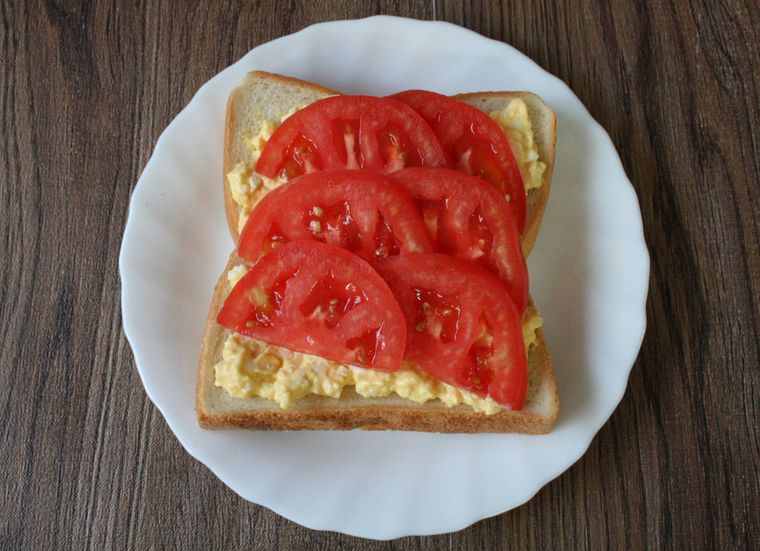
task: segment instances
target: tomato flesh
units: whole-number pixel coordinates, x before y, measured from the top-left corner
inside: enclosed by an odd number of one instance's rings
[[[238,333],[293,350],[317,355],[334,361],[387,371],[398,371],[403,355],[406,336],[406,326],[403,315],[387,285],[372,267],[355,255],[340,248],[313,241],[297,241],[283,244],[256,263],[231,291],[217,317],[220,324]]]
[[[432,92],[421,90],[409,90],[389,97],[407,104],[420,114],[433,129],[450,158],[452,166],[464,172],[483,178],[495,186],[508,201],[520,233],[524,231],[526,216],[526,195],[521,174],[508,139],[498,123],[481,110],[453,98]]]
[[[416,310],[415,325],[415,332],[428,332],[445,344],[451,342],[456,338],[461,310],[456,296],[446,296],[435,290],[413,287]]]
[[[439,252],[476,262],[502,279],[519,312],[523,312],[527,304],[529,285],[527,268],[521,247],[519,235],[511,210],[493,187],[481,179],[450,169],[409,168],[395,173],[392,177],[409,191],[418,206],[427,229],[431,234]]]
[[[301,176],[269,192],[256,206],[242,231],[238,245],[238,255],[254,263],[263,255],[286,242],[306,239],[323,242],[349,250],[371,263],[388,256],[411,252],[429,252],[433,250],[433,244],[410,195],[402,185],[392,179],[367,171],[344,170],[317,173]]]
[[[488,396],[503,406],[517,411],[524,406],[527,389],[527,356],[522,335],[521,316],[511,299],[504,292],[500,280],[494,275],[471,263],[453,258],[447,255],[413,253],[389,258],[379,263],[376,267],[381,276],[385,279],[401,307],[407,322],[407,336],[405,359],[412,361],[432,377],[482,397]]]
[[[354,169],[363,168],[388,174],[406,166],[447,166],[447,157],[441,144],[433,131],[421,116],[404,103],[391,99],[366,96],[333,96],[308,105],[287,118],[275,131],[267,142],[256,165],[256,172],[266,177],[287,179],[321,170]]]
[[[335,275],[331,272],[315,285],[299,307],[302,315],[306,317],[320,317],[324,320],[325,326],[329,329],[335,328],[343,317],[354,308],[368,300],[366,294],[352,283],[344,284],[336,279]]]
[[[284,177],[289,178],[294,177],[303,172],[312,172],[321,170],[322,164],[321,158],[318,153],[316,145],[305,136],[299,135],[288,147],[286,154],[286,161],[281,171]]]

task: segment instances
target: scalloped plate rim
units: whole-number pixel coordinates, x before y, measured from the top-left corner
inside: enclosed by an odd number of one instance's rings
[[[614,394],[609,411],[600,417],[589,432],[590,438],[563,462],[554,462],[556,468],[544,471],[544,476],[531,489],[504,506],[488,512],[474,512],[456,524],[434,531],[416,531],[410,528],[380,529],[374,532],[369,532],[335,524],[325,525],[310,522],[286,507],[260,502],[243,490],[239,490],[231,474],[222,467],[210,465],[204,451],[197,448],[191,439],[184,439],[179,436],[183,429],[146,381],[146,374],[140,360],[139,329],[135,326],[129,304],[132,300],[125,244],[129,234],[130,224],[134,225],[134,211],[140,209],[136,204],[141,192],[147,184],[143,181],[158,153],[166,147],[169,131],[178,121],[182,121],[201,101],[214,82],[246,65],[247,61],[258,48],[290,42],[331,25],[386,24],[420,25],[445,29],[449,32],[466,33],[473,40],[485,41],[534,65],[536,69],[552,79],[574,98],[594,127],[594,131],[605,139],[616,158],[619,172],[626,181],[635,201],[635,192],[625,173],[611,140],[604,130],[563,82],[533,63],[529,58],[508,44],[484,37],[472,31],[446,22],[414,20],[389,16],[375,16],[370,18],[319,23],[261,45],[249,52],[201,86],[189,103],[171,122],[158,138],[155,148],[139,179],[132,196],[119,259],[119,270],[122,283],[121,295],[124,332],[132,348],[139,375],[149,397],[160,411],[184,448],[194,457],[203,463],[236,493],[245,499],[260,504],[281,515],[309,528],[319,530],[331,530],[361,537],[386,540],[411,535],[429,535],[460,530],[480,520],[506,512],[527,502],[544,486],[567,470],[584,455],[597,433],[613,413],[625,393],[628,378],[643,340],[646,328],[646,299],[648,291],[648,276],[642,289],[640,312],[640,329],[637,341],[620,386]],[[649,260],[639,211],[640,243],[647,274],[649,270]]]

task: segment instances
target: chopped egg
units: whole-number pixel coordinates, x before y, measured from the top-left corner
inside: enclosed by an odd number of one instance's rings
[[[521,98],[515,98],[502,110],[491,112],[490,116],[502,127],[510,142],[522,176],[526,192],[541,186],[546,165],[539,160],[539,152],[534,138],[534,134],[526,103]]]

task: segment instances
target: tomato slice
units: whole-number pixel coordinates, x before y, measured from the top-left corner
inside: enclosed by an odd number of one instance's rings
[[[447,166],[447,157],[435,134],[423,118],[407,105],[392,99],[363,96],[333,96],[308,105],[287,118],[275,131],[267,142],[256,165],[256,171],[265,177],[290,179],[303,174],[324,170],[364,168],[385,173],[389,173],[407,166]]]
[[[504,280],[509,293],[521,314],[528,302],[528,273],[521,247],[519,235],[511,210],[495,188],[481,179],[450,169],[409,168],[396,173],[391,177],[406,187],[416,202],[426,225],[436,242],[438,251],[461,258],[475,261]]]
[[[387,282],[399,303],[407,321],[407,338],[405,358],[416,363],[421,369],[435,378],[457,387],[468,390],[482,397],[489,396],[500,405],[517,411],[524,406],[528,377],[526,352],[522,335],[521,317],[510,298],[504,292],[500,280],[492,274],[473,264],[446,255],[413,253],[389,258],[377,264],[376,269]]]
[[[337,247],[313,241],[300,241],[283,244],[260,260],[232,289],[217,317],[220,324],[238,333],[293,350],[317,355],[335,361],[386,371],[398,371],[403,355],[406,336],[406,325],[400,309],[387,285],[371,266],[354,254]]]
[[[407,104],[420,114],[432,128],[450,157],[453,166],[462,171],[482,178],[494,184],[509,202],[520,233],[524,230],[526,215],[526,195],[521,174],[508,139],[499,124],[482,111],[468,104],[450,97],[424,90],[411,90],[398,93],[390,97]]]
[[[342,170],[316,173],[300,176],[268,193],[256,206],[241,233],[238,245],[238,255],[254,263],[263,255],[285,242],[299,240],[317,240],[349,250],[371,263],[394,254],[413,252],[431,252],[434,246],[411,197],[404,187],[394,180],[376,173],[360,170]]]

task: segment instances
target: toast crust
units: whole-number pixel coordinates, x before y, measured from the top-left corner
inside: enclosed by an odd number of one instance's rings
[[[505,411],[492,415],[486,415],[464,405],[449,408],[437,400],[421,404],[392,395],[384,398],[367,398],[359,396],[347,387],[340,399],[318,396],[310,396],[300,399],[289,410],[281,409],[276,403],[260,398],[233,398],[214,384],[214,366],[219,360],[227,330],[217,323],[215,318],[224,300],[228,287],[226,272],[239,261],[234,253],[217,283],[209,312],[201,351],[196,392],[196,411],[200,427],[208,429],[224,429],[237,428],[270,430],[331,429],[395,430],[455,433],[516,432],[530,434],[541,434],[549,432],[557,419],[559,400],[550,357],[540,329],[536,346],[530,351],[531,380],[537,387],[532,394],[543,403],[539,411],[529,402],[522,411]]]
[[[239,208],[233,199],[231,190],[227,180],[227,174],[233,170],[237,163],[232,152],[232,145],[234,138],[233,125],[235,119],[236,107],[236,90],[229,94],[227,102],[224,137],[223,170],[222,178],[223,182],[224,202],[226,220],[234,243],[238,243],[239,233],[237,224],[239,213]]]
[[[511,99],[520,98],[526,100],[532,112],[541,114],[541,125],[534,125],[534,132],[539,151],[540,159],[546,166],[541,187],[529,191],[527,195],[527,207],[526,226],[521,238],[523,253],[526,258],[530,254],[537,238],[550,191],[555,157],[556,131],[556,117],[551,109],[535,94],[528,92],[474,92],[452,96],[488,112],[483,106],[495,103],[503,103],[502,108]],[[340,93],[323,86],[294,78],[261,71],[255,71],[248,74],[245,81],[231,93],[228,99],[225,126],[224,164],[223,183],[225,212],[229,229],[234,242],[239,238],[238,226],[239,208],[233,199],[225,176],[242,160],[235,155],[236,141],[241,139],[239,125],[241,118],[239,114],[242,108],[239,104],[245,91],[250,91],[251,87],[263,83],[274,83],[281,86],[297,88],[318,98]],[[294,106],[288,105],[282,108],[283,113]]]

